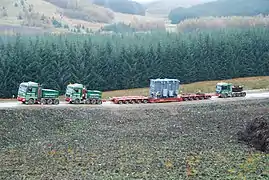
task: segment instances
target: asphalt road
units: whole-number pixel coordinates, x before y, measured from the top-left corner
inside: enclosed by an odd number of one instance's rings
[[[173,105],[177,104],[180,105],[190,104],[201,103],[208,103],[221,102],[225,102],[240,101],[250,99],[262,99],[269,98],[269,91],[261,91],[263,92],[255,91],[248,91],[246,97],[227,98],[225,99],[214,97],[208,100],[192,101],[182,102],[164,103],[144,104],[127,104],[129,105],[123,104],[121,105],[115,104],[111,102],[105,102],[104,101],[102,105],[87,105],[83,104],[79,105],[69,104],[65,101],[61,101],[59,105],[33,105],[29,106],[21,103],[22,102],[10,101],[6,101],[4,100],[0,101],[0,109],[13,108],[32,108],[37,107],[35,108],[42,107],[51,107],[55,108],[66,107],[93,107],[100,107],[117,108],[130,107],[153,106],[157,106],[166,104]]]

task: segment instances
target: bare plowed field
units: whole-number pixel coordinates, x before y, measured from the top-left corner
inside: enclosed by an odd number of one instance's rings
[[[5,109],[0,109],[0,179],[73,179],[195,179],[243,179],[265,179],[269,178],[269,156],[237,141],[237,132],[243,129],[246,123],[257,117],[268,114],[269,110],[269,99],[262,100],[255,100],[232,102],[217,102],[205,104],[165,105],[156,106],[148,104],[147,106],[136,107],[122,106],[118,108],[82,107],[49,108]]]

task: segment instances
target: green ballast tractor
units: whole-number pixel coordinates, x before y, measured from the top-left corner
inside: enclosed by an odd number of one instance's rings
[[[32,104],[47,104],[51,105],[53,104],[58,105],[59,103],[59,91],[50,89],[43,89],[41,85],[35,82],[30,82],[32,81],[28,82],[22,82],[19,87],[18,92],[17,100],[25,104],[31,105]]]
[[[220,82],[222,83],[217,83],[216,88],[216,95],[221,98],[236,97],[244,97],[246,96],[246,92],[243,91],[243,87],[241,86],[235,86],[230,83]]]
[[[102,92],[97,90],[87,90],[85,86],[82,84],[74,83],[76,84],[69,84],[66,89],[65,98],[65,100],[71,104],[102,104]]]

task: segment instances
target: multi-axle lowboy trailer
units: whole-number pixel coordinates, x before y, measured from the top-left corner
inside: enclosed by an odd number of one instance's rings
[[[212,95],[206,94],[191,94],[187,95],[180,95],[179,97],[165,98],[152,98],[144,96],[130,96],[114,97],[109,100],[116,104],[132,104],[151,103],[156,103],[175,102],[188,101],[201,100],[211,99]]]
[[[144,103],[156,103],[175,102],[199,100],[209,99],[213,96],[209,94],[203,94],[199,93],[195,94],[184,94],[178,95],[179,89],[179,83],[180,81],[176,79],[151,79],[150,82],[150,95],[149,97],[145,96],[130,96],[114,97],[109,100],[113,102],[113,103],[118,104],[134,104],[139,103],[137,104]]]

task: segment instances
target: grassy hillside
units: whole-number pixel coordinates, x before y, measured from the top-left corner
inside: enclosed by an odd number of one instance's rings
[[[98,30],[104,26],[110,24],[117,22],[129,23],[135,18],[141,22],[152,21],[150,22],[160,21],[155,18],[150,18],[142,16],[119,13],[112,11],[111,9],[100,6],[93,4],[88,0],[79,0],[81,1],[73,0],[0,0],[2,8],[0,10],[0,29],[1,33],[7,31],[24,32],[41,32],[45,31],[49,32],[53,31],[62,32],[78,32],[85,33]],[[23,27],[21,31],[20,31],[20,27]]]
[[[98,5],[111,9],[115,12],[125,13],[128,14],[145,15],[145,10],[143,6],[141,4],[131,0],[91,0],[94,4]]]
[[[144,5],[146,9],[146,15],[150,16],[167,17],[171,10],[175,8],[176,7],[184,7],[184,8],[199,4],[202,4],[207,2],[216,1],[214,0],[198,0],[200,1],[194,0],[169,0],[161,1],[163,0],[159,0],[151,2],[144,4]]]
[[[203,4],[197,5],[187,8],[181,9],[183,8],[177,8],[171,11],[169,15],[169,19],[173,22],[171,23],[177,23],[186,19],[199,17],[214,16],[220,17],[221,16],[252,16],[261,14],[268,15],[269,13],[269,1],[265,0],[219,0],[217,1],[211,2]]]

